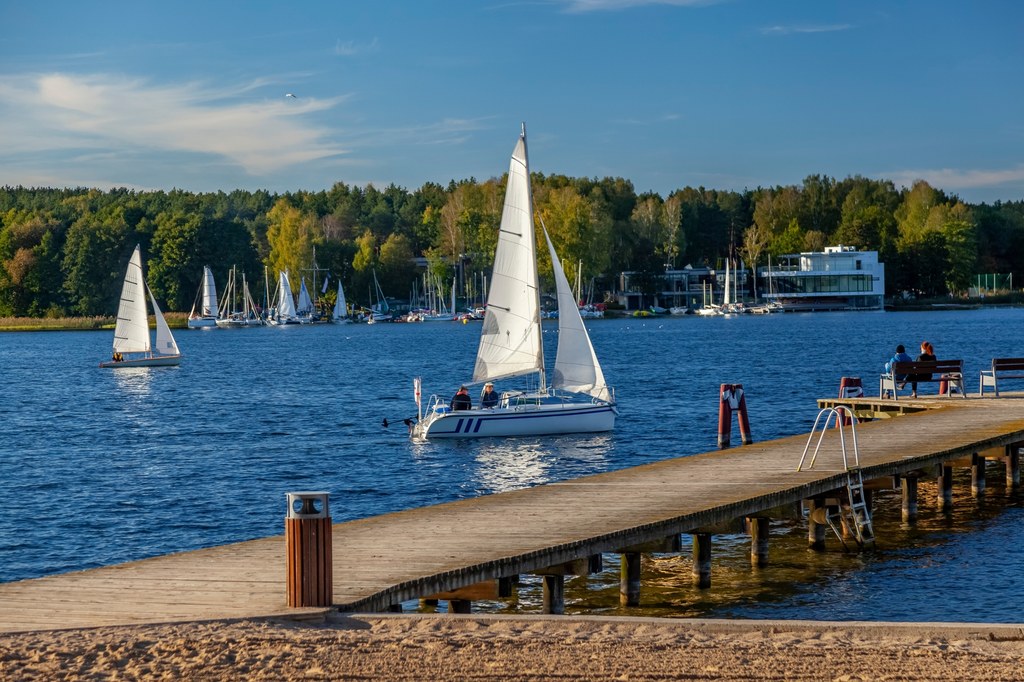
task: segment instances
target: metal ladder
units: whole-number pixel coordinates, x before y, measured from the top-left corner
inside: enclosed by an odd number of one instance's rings
[[[843,531],[844,527],[853,533],[853,537],[860,548],[871,548],[875,540],[870,510],[865,497],[862,473],[860,467],[856,433],[857,416],[848,407],[840,405],[833,408],[825,408],[820,410],[810,434],[798,467],[797,471],[812,470],[827,430],[832,423],[839,431],[843,469],[846,473],[846,501],[841,500],[839,505],[827,506],[825,510],[825,520],[845,548],[847,546]],[[850,429],[853,452],[853,466],[851,467],[847,452],[846,429]],[[807,457],[816,432],[818,432],[817,442],[809,462]]]

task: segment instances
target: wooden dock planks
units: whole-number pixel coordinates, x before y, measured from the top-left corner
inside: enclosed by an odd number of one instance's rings
[[[538,570],[577,559],[724,523],[836,489],[845,481],[837,432],[829,430],[813,471],[795,471],[807,440],[805,435],[696,455],[558,483],[333,525],[333,604],[348,609],[384,610],[391,604],[510,575]],[[0,632],[126,624],[322,613],[320,608],[287,608],[285,540],[278,536],[96,569],[0,585]],[[860,425],[857,431],[861,463],[866,479],[924,469],[983,450],[1024,441],[1024,399],[918,400],[935,409]]]

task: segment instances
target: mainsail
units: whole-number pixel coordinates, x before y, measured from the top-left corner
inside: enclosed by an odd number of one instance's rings
[[[347,305],[345,295],[342,286],[341,280],[339,278],[338,287],[338,291],[336,303],[333,313],[333,319],[338,320],[345,318],[348,314],[347,309]]]
[[[218,304],[214,279],[213,274],[208,266],[204,266],[204,274],[202,294],[202,298],[201,315],[205,317],[212,317],[216,318],[218,315]]]
[[[113,350],[117,353],[134,353],[150,351],[150,340],[147,315],[145,286],[143,278],[140,247],[137,245],[130,259],[123,284],[114,335]]]
[[[282,271],[279,276],[277,311],[278,318],[288,319],[296,317],[296,309],[289,281],[289,277],[287,271]]]
[[[491,283],[473,377],[474,382],[496,379],[539,371],[541,389],[544,385],[544,369],[532,197],[524,126],[511,159]]]
[[[558,321],[559,331],[555,363],[551,383],[552,387],[579,393],[585,393],[606,401],[610,397],[600,365],[579,311],[575,296],[571,289],[546,229],[544,233],[550,255],[555,279],[558,304]]]

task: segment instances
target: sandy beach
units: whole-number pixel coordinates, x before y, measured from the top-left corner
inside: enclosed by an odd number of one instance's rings
[[[833,623],[760,621],[720,621],[590,617],[407,615],[335,616],[319,624],[277,620],[192,623],[10,634],[0,636],[0,680],[343,680],[348,679],[431,680],[1018,680],[1024,677],[1024,627],[1018,625]]]

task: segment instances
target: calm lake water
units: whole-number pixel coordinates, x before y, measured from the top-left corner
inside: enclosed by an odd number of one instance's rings
[[[921,339],[932,341],[940,358],[963,357],[969,379],[994,357],[1023,355],[1024,309],[985,309],[904,313],[831,313],[733,317],[594,320],[588,326],[609,383],[616,387],[621,413],[615,432],[605,435],[411,443],[400,419],[415,415],[411,378],[422,375],[425,396],[451,393],[472,371],[479,324],[349,325],[175,332],[185,359],[180,367],[110,371],[96,366],[110,355],[111,332],[0,333],[0,499],[7,501],[0,522],[0,581],[24,579],[282,533],[285,491],[330,490],[333,519],[339,521],[561,480],[716,449],[719,384],[744,383],[755,441],[808,431],[817,413],[815,398],[836,395],[841,376],[862,376],[866,390],[876,390],[878,372],[898,342],[914,353]],[[772,525],[771,568],[751,572],[745,537],[715,537],[712,590],[690,588],[689,557],[651,556],[644,565],[644,606],[634,614],[718,617],[1017,622],[1024,620],[1024,584],[1017,578],[1024,558],[1024,503],[992,475],[986,500],[975,504],[959,479],[953,515],[935,515],[928,488],[922,489],[921,522],[912,530],[899,524],[899,496],[880,496],[876,525],[880,550],[869,555],[843,554],[832,537],[825,555],[807,551],[805,527],[795,522]],[[616,556],[607,554],[605,572],[567,583],[567,611],[619,613]],[[526,579],[517,602],[489,606],[498,611],[534,610],[541,599],[538,583]],[[552,355],[558,331],[545,325],[545,341]]]

